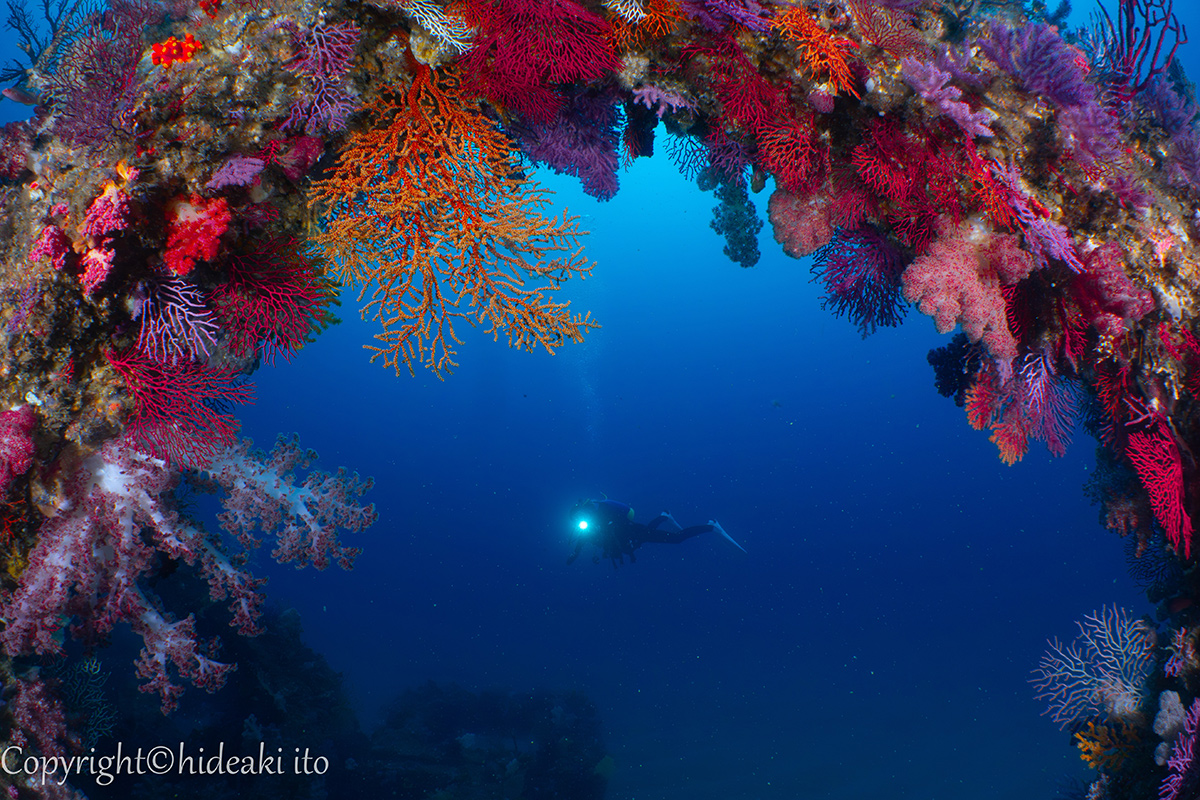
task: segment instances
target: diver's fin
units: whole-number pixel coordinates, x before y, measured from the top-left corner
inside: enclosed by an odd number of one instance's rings
[[[715,531],[719,533],[732,544],[744,553],[748,552],[743,547],[730,536],[716,520],[709,520],[708,524],[712,526]]]
[[[664,518],[672,524],[676,532],[682,530],[682,526],[677,521],[669,511],[662,511],[660,517]]]

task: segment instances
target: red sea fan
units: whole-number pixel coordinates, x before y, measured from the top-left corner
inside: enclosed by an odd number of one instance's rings
[[[146,452],[173,464],[193,467],[206,465],[217,452],[236,443],[237,422],[233,415],[216,410],[223,404],[252,402],[253,386],[237,382],[237,375],[230,369],[218,369],[202,363],[180,361],[169,365],[161,364],[134,347],[120,353],[108,352],[109,363],[124,380],[136,406],[129,426],[133,437]]]
[[[738,45],[733,41],[725,37],[685,48],[684,54],[696,60],[695,66],[710,75],[717,98],[723,108],[723,116],[736,124],[744,131],[758,133],[766,131],[774,121],[784,116],[783,109],[787,106],[785,90],[764,78]]]
[[[293,240],[282,238],[259,243],[247,251],[231,258],[227,268],[227,280],[213,291],[213,303],[223,322],[229,350],[242,359],[259,354],[270,364],[278,353],[287,359],[300,349],[310,334],[320,326],[329,294],[317,268]]]
[[[550,122],[560,102],[554,87],[566,83],[593,81],[618,68],[619,62],[612,49],[609,23],[570,0],[467,0],[462,7],[467,21],[478,30],[474,48],[463,58],[463,71],[473,89],[499,105],[537,122]]]
[[[1158,417],[1150,428],[1130,434],[1126,452],[1149,496],[1152,510],[1176,552],[1182,551],[1184,559],[1189,558],[1192,533],[1191,519],[1184,507],[1183,469],[1179,450],[1172,433]]]
[[[792,193],[804,193],[813,190],[819,181],[822,171],[816,140],[812,124],[795,118],[785,118],[771,122],[760,129],[758,137],[758,160],[765,171],[774,175],[779,186]]]
[[[849,0],[848,4],[860,33],[864,38],[897,58],[912,57],[928,57],[928,49],[919,32],[913,27],[911,15],[899,10],[878,4],[872,0]]]

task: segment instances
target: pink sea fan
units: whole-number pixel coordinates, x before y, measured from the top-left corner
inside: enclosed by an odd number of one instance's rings
[[[1072,642],[1064,646],[1058,639],[1053,640],[1030,681],[1038,692],[1037,697],[1047,703],[1047,713],[1064,728],[1075,722],[1102,712],[1111,719],[1128,721],[1137,719],[1147,676],[1153,668],[1154,637],[1150,628],[1140,619],[1131,619],[1126,609],[1105,607],[1086,616],[1077,625],[1081,634]]]
[[[1196,748],[1197,730],[1200,726],[1200,698],[1194,700],[1185,718],[1183,730],[1177,735],[1172,752],[1167,764],[1168,774],[1161,785],[1159,792],[1159,800],[1176,800],[1194,796],[1193,792],[1185,791],[1190,787],[1194,787],[1197,781],[1195,754]]]
[[[138,310],[141,324],[137,346],[140,351],[157,361],[165,363],[183,360],[197,361],[208,356],[215,346],[218,326],[213,314],[208,308],[202,290],[180,278],[172,277],[154,281],[141,289],[141,300]]]
[[[685,97],[681,95],[653,84],[646,83],[636,87],[633,91],[634,101],[654,111],[659,120],[663,119],[664,114],[686,108],[694,108],[694,104]]]
[[[1020,373],[1020,399],[1029,434],[1033,438],[1043,441],[1051,454],[1057,457],[1063,456],[1071,440],[1076,412],[1077,398],[1073,384],[1065,377],[1057,374],[1052,360],[1045,352],[1028,354]]]

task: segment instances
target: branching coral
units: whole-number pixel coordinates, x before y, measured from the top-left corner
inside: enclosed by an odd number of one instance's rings
[[[396,370],[422,363],[440,374],[456,365],[454,322],[484,323],[497,338],[503,333],[511,345],[529,350],[539,345],[551,351],[566,340],[578,341],[594,323],[570,312],[566,303],[553,302],[549,293],[570,275],[586,275],[591,268],[578,249],[576,220],[565,215],[558,221],[539,215],[547,203],[544,192],[519,175],[508,139],[473,105],[455,77],[418,66],[411,87],[402,94],[386,93],[367,110],[372,126],[351,137],[333,172],[310,190],[310,204],[329,215],[314,241],[343,281],[358,285],[370,299],[363,311],[384,326],[373,356]],[[545,282],[534,288],[525,286],[529,277]]]

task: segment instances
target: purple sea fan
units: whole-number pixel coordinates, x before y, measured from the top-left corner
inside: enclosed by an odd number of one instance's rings
[[[1156,75],[1149,83],[1147,89],[1137,96],[1137,101],[1165,131],[1170,136],[1174,136],[1193,127],[1198,111],[1194,98],[1177,91],[1170,80],[1162,75]]]
[[[1200,699],[1195,699],[1192,704],[1185,719],[1183,730],[1177,735],[1171,755],[1167,763],[1168,773],[1159,789],[1159,800],[1177,800],[1194,797],[1196,788],[1200,780],[1195,759],[1197,729],[1200,725]]]
[[[197,361],[209,355],[216,342],[217,324],[211,311],[207,308],[203,292],[197,287],[178,277],[172,277],[154,282],[145,289],[140,308],[141,326],[137,348],[151,358],[161,363],[181,361]]]
[[[1045,443],[1051,454],[1057,457],[1064,455],[1072,436],[1077,405],[1077,396],[1071,383],[1067,378],[1056,374],[1052,360],[1046,353],[1032,353],[1027,356],[1021,371],[1021,398],[1030,436]]]
[[[986,35],[977,41],[984,54],[1004,70],[1015,77],[1026,90],[1040,94],[1060,108],[1095,102],[1095,88],[1086,81],[1086,60],[1081,51],[1069,45],[1049,26],[1043,23],[1028,24],[1015,30],[993,20]]]
[[[840,228],[829,243],[816,252],[812,269],[815,279],[823,283],[825,291],[821,307],[831,308],[838,318],[845,314],[853,321],[864,337],[875,331],[877,327],[895,327],[901,322],[907,310],[902,294],[901,276],[904,268],[903,259],[894,246],[872,226],[850,229]]]
[[[1118,164],[1123,156],[1121,145],[1121,126],[1114,116],[1096,102],[1067,108],[1058,115],[1059,133],[1065,149],[1069,150],[1082,167],[1091,168],[1099,164]]]
[[[991,121],[988,111],[972,112],[968,104],[961,100],[962,92],[960,88],[948,84],[952,75],[929,62],[923,62],[913,58],[905,58],[902,62],[902,77],[914,90],[940,114],[944,114],[954,120],[964,132],[973,137],[992,137],[994,133],[987,123]]]
[[[617,152],[619,115],[612,92],[580,88],[568,91],[554,118],[547,123],[528,123],[523,126],[514,126],[509,131],[529,158],[550,167],[559,173],[573,175],[581,180],[586,193],[601,200],[611,199],[618,190],[617,168],[619,161]]]
[[[211,191],[233,186],[245,186],[255,179],[265,167],[265,161],[261,158],[237,154],[229,157],[212,175],[205,188]]]
[[[770,22],[763,14],[764,8],[753,0],[691,0],[682,0],[681,7],[684,12],[707,30],[713,32],[719,32],[728,27],[731,22],[736,22],[753,31],[764,31],[770,28]]]
[[[732,180],[742,176],[750,162],[743,143],[731,137],[721,128],[714,128],[704,140],[708,150],[709,168],[718,180]]]
[[[141,33],[144,27],[161,19],[161,9],[144,0],[117,0],[108,11],[95,16],[87,30],[66,48],[42,92],[57,115],[54,125],[54,132],[73,145],[95,145],[105,142],[120,132],[130,130],[133,122],[131,116],[142,83],[136,71],[142,55]]]
[[[1013,60],[1019,79],[1026,89],[1041,94],[1059,107],[1085,104],[1095,102],[1095,88],[1086,82],[1086,60],[1081,52],[1068,44],[1049,26],[1039,23],[1026,26],[1016,33],[1017,51]]]
[[[361,31],[355,23],[347,21],[327,26],[320,24],[297,36],[298,56],[287,68],[303,78],[300,96],[292,106],[289,116],[282,127],[286,129],[300,129],[307,135],[344,130],[349,116],[357,109],[357,99],[353,92],[348,75]]]

